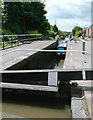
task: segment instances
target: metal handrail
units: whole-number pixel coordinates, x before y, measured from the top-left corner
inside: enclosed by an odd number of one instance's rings
[[[16,46],[17,45],[13,45],[14,41],[16,43],[19,45],[24,44],[23,42],[25,41],[29,41],[34,40],[41,39],[41,35],[43,34],[23,34],[19,35],[0,35],[0,36],[2,40],[0,42],[0,46],[2,46],[1,50],[2,49],[3,49]],[[11,37],[10,40],[5,41],[5,37]],[[10,43],[10,46],[9,47],[5,47],[5,43],[6,44],[9,43]],[[29,39],[27,38],[28,39],[24,38],[20,38],[23,37],[30,37]],[[13,39],[13,37],[18,37],[15,39]],[[34,37],[35,38],[30,38],[32,37],[30,36]],[[19,43],[17,43],[17,42],[18,42]],[[23,43],[20,43],[21,42]]]
[[[79,53],[85,52],[83,53],[88,54],[88,52],[87,51],[77,50],[47,50],[35,49],[17,49],[15,50],[14,50],[7,52],[3,54],[2,55],[2,56],[13,52],[20,51],[32,51],[45,52],[64,52],[62,51],[67,52],[81,52]]]
[[[0,37],[6,36],[4,37],[9,36],[7,37],[16,36],[34,36],[43,35],[41,34],[22,34],[18,35],[0,35]]]
[[[0,69],[0,73],[35,73],[40,72],[41,73],[42,72],[46,72],[44,73],[49,72],[71,72],[69,71],[76,72],[80,72],[78,71],[82,72],[82,68],[78,68],[80,69],[45,69],[39,70],[41,69],[31,70],[3,70],[1,71]],[[90,68],[86,68],[86,71],[91,71],[92,70],[93,72],[93,67],[92,69]]]

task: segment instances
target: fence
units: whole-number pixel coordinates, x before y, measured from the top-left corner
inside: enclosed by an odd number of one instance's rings
[[[1,35],[0,38],[0,49],[4,49],[3,50],[7,48],[16,46],[21,45],[26,43],[30,43],[35,40],[41,40],[42,36],[42,34],[23,34],[21,35]]]

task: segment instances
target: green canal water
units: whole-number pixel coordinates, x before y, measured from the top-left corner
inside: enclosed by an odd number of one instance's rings
[[[4,90],[3,93],[2,108],[2,112],[9,114],[10,114],[23,117],[26,118],[71,118],[71,108],[70,103],[68,99],[58,97],[58,95],[53,93],[49,93],[49,96],[47,92],[45,93],[36,93],[29,91],[14,91],[10,90],[10,92],[6,90]],[[64,59],[60,58],[55,54],[41,53],[43,54],[39,54],[34,57],[30,58],[24,62],[26,64],[22,64],[20,65],[14,66],[8,69],[14,70],[13,69],[19,70],[24,69],[56,69],[60,69],[62,68],[64,63]],[[41,94],[43,95],[40,95]]]
[[[37,95],[33,96],[32,94],[32,96],[16,94],[16,96],[12,95],[12,96],[8,94],[8,97],[7,95],[3,97],[2,111],[5,113],[10,114],[16,115],[17,116],[21,116],[25,118],[71,118],[71,115],[70,106],[67,100],[59,98],[52,97],[54,98],[47,96],[48,97]]]

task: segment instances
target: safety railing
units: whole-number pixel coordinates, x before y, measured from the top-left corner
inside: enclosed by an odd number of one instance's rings
[[[41,40],[42,38],[42,34],[23,34],[19,35],[0,35],[0,49],[3,50],[1,49],[5,50],[4,49],[12,47],[21,45],[27,43],[31,43],[33,41],[37,40]]]

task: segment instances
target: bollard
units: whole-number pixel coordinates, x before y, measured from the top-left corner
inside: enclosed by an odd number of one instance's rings
[[[83,42],[83,44],[82,51],[85,51],[85,42]],[[81,52],[83,53],[81,54],[85,54],[85,52]]]

